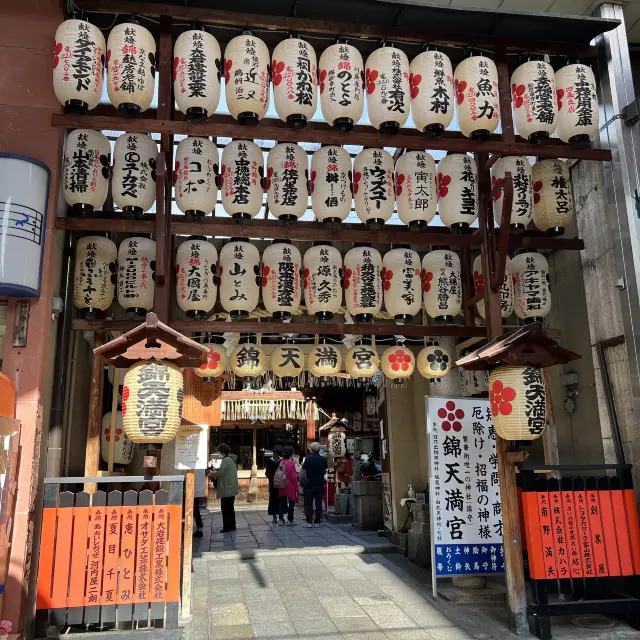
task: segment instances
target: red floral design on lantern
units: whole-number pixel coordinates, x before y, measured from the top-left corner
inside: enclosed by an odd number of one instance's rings
[[[446,197],[448,193],[448,186],[451,182],[451,176],[447,175],[443,175],[442,173],[438,173],[438,198]]]
[[[116,436],[115,438],[115,442],[119,441],[122,434],[122,429],[118,427],[115,432]],[[111,432],[110,428],[105,428],[105,438],[106,442],[110,442],[110,434]]]
[[[278,62],[274,59],[272,62],[272,74],[273,82],[274,86],[278,86],[282,80],[282,72],[284,69],[285,65],[283,61]]]
[[[232,60],[225,60],[225,82],[228,84],[230,81],[230,73],[232,66]]]
[[[422,269],[422,277],[423,291],[426,292],[430,291],[431,286],[431,282],[433,279],[433,272],[427,272],[426,269]]]
[[[200,365],[200,370],[205,370],[209,369],[214,370],[218,368],[221,355],[220,353],[213,351],[213,349],[209,349],[209,351],[207,359],[207,363]]]
[[[557,89],[556,93],[557,93],[558,110],[562,110],[562,97],[563,99],[565,93],[564,89]]]
[[[402,349],[398,349],[395,353],[389,355],[388,359],[391,364],[391,369],[394,371],[400,371],[398,370],[407,371],[409,368],[410,364],[412,360],[412,355]]]
[[[350,280],[352,273],[352,269],[348,268],[346,268],[345,273],[344,284],[344,288],[349,290],[350,286]]]
[[[516,392],[514,388],[504,386],[501,380],[495,380],[492,385],[489,395],[491,410],[493,416],[502,415],[506,416],[511,414],[513,410],[512,402],[516,396]]]
[[[526,90],[525,85],[516,85],[514,82],[512,85],[512,100],[516,108],[520,108],[523,104],[524,100],[523,96]]]
[[[464,411],[460,408],[456,408],[455,402],[450,400],[451,401],[447,401],[446,405],[438,410],[438,415],[443,421],[441,425],[442,430],[446,432],[450,431],[452,429],[456,432],[461,431],[462,425],[460,421],[465,416]]]
[[[269,189],[271,185],[271,178],[273,174],[273,167],[270,167],[267,169],[266,188]]]
[[[319,77],[320,83],[320,93],[322,94],[324,91],[325,85],[325,81],[327,74],[326,68],[320,71],[320,79]]]
[[[124,386],[123,388],[122,395],[122,409],[121,409],[123,418],[126,414],[127,408],[126,404],[128,399],[129,399],[130,394],[130,390],[128,386]]]
[[[491,181],[492,185],[492,189],[502,184],[503,182],[503,178],[499,178],[496,176],[492,176]],[[493,200],[497,201],[498,200],[500,199],[502,194],[502,190],[497,190],[493,195]]]
[[[475,270],[473,275],[474,279],[474,288],[476,293],[482,293],[484,290],[484,279],[483,274]]]
[[[317,173],[314,169],[311,173],[311,181],[310,190],[312,194],[314,192],[315,184],[315,180],[317,176]]]
[[[383,284],[384,290],[387,291],[391,288],[391,281],[393,277],[393,272],[385,267],[383,267],[381,272],[381,276]]]
[[[367,89],[367,93],[371,94],[375,91],[376,85],[375,81],[377,80],[379,74],[377,70],[371,70],[367,67],[365,74],[365,82]]]
[[[396,186],[395,190],[396,192],[396,196],[399,196],[402,192],[402,183],[403,185],[405,179],[405,175],[403,174],[396,174],[396,182],[395,180]]]
[[[304,271],[304,280],[303,285],[305,289],[307,289],[309,285],[309,280],[310,272],[309,268],[305,268]]]
[[[541,198],[540,190],[541,191],[543,187],[543,181],[539,180],[534,183],[533,187],[534,195],[534,203],[536,204],[540,202]]]
[[[177,77],[177,70],[179,63],[179,57],[175,56],[173,62],[173,80],[175,81]]]
[[[268,278],[270,271],[271,271],[269,266],[267,265],[263,265],[262,270],[262,287],[266,287],[267,286]]]
[[[419,95],[419,85],[422,79],[421,75],[417,74],[409,73],[409,82],[410,86],[411,98],[414,99]]]
[[[360,182],[362,176],[361,172],[355,172],[354,176],[353,191],[355,195],[358,192],[359,188],[359,180]]]
[[[53,67],[54,69],[56,69],[59,63],[59,55],[62,51],[63,46],[62,43],[61,43],[54,41]]]
[[[459,106],[464,100],[464,92],[467,87],[467,82],[463,80],[461,81],[456,79],[454,83],[454,90],[456,94],[456,101]]]

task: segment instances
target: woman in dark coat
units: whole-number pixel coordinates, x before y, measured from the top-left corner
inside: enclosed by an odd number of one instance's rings
[[[265,474],[269,482],[269,492],[268,515],[271,515],[273,520],[273,524],[277,524],[277,520],[279,512],[279,490],[274,487],[274,475],[277,470],[283,455],[283,449],[282,445],[276,444],[273,448],[272,457],[266,460],[265,467]]]

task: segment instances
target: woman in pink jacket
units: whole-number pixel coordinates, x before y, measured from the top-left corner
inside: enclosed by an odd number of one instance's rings
[[[279,489],[280,502],[279,509],[279,518],[278,525],[281,526],[285,525],[284,515],[286,511],[288,515],[286,525],[292,526],[294,518],[294,511],[298,496],[298,481],[295,463],[291,458],[295,452],[293,446],[285,446],[284,451],[283,459],[280,463],[280,469],[284,470],[288,481],[286,487]]]

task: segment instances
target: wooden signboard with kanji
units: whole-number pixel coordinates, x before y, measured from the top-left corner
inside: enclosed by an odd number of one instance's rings
[[[222,393],[222,379],[218,378],[205,380],[194,373],[191,369],[186,369],[184,375],[184,389],[183,412],[182,417],[184,422],[192,424],[204,424],[215,427],[221,426]]]

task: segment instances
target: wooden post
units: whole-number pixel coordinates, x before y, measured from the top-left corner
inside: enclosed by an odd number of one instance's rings
[[[96,477],[98,472],[100,453],[100,442],[102,422],[102,406],[103,394],[104,362],[102,358],[94,354],[92,363],[91,374],[88,423],[85,462],[85,477]],[[107,341],[105,334],[97,331],[94,335],[94,348],[101,346]],[[96,489],[96,483],[85,483],[84,490],[89,493],[94,493]]]
[[[113,473],[115,446],[116,439],[117,419],[118,393],[120,369],[118,367],[114,367],[113,380],[113,392],[111,412],[111,418],[110,435],[108,455],[108,472]]]
[[[557,440],[557,433],[555,427],[551,394],[551,383],[549,369],[545,367],[542,372],[546,390],[546,419],[547,423],[542,435],[543,446],[544,450],[544,459],[546,465],[559,465],[559,454]],[[557,470],[549,472],[549,477],[556,478],[560,478],[560,472]]]
[[[182,617],[190,617],[191,613],[191,574],[192,554],[193,532],[194,489],[195,481],[195,470],[187,470],[185,474],[185,509],[184,528],[183,567],[182,596]]]

